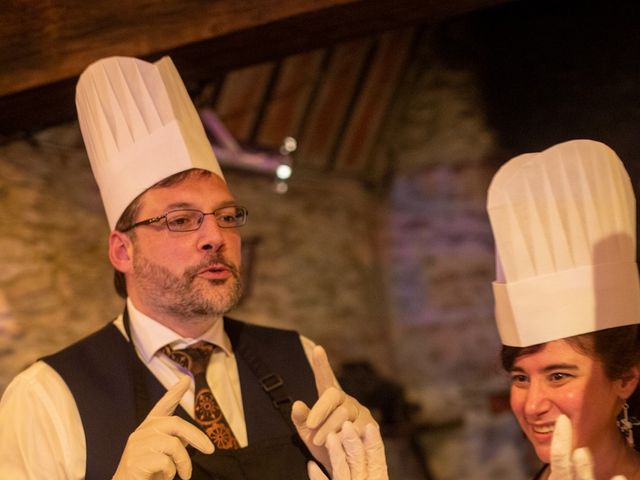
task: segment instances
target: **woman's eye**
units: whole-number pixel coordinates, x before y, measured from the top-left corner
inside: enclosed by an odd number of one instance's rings
[[[511,384],[517,386],[526,384],[528,380],[528,376],[521,374],[517,374],[519,375],[512,375],[511,378]]]
[[[562,372],[555,372],[550,375],[551,380],[554,382],[562,382],[572,377],[570,376],[572,375]]]

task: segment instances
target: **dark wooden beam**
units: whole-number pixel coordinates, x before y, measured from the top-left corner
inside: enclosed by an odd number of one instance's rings
[[[411,25],[435,23],[450,17],[504,3],[508,0],[315,0],[311,2],[307,0],[147,0],[142,8],[127,2],[115,1],[87,2],[83,0],[60,0],[56,2],[35,2],[13,0],[0,18],[0,135],[6,136],[16,132],[38,129],[75,118],[74,85],[78,75],[92,61],[110,55],[129,55],[154,60],[165,54],[170,54],[186,82],[200,82],[217,78],[226,71],[257,63],[279,59],[292,54],[330,46],[351,39]]]
[[[0,96],[77,76],[91,61],[110,55],[145,56],[195,42],[265,25],[285,18],[311,13],[342,4],[355,2],[353,0],[315,0],[311,2],[303,0],[147,0],[143,2],[128,0],[104,0],[93,2],[82,0],[60,0],[53,2],[44,2],[24,0],[11,0],[3,3],[0,28]]]

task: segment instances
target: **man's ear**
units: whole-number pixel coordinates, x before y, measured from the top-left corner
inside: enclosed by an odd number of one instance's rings
[[[625,400],[629,398],[633,393],[637,387],[640,380],[640,369],[638,366],[634,366],[627,371],[623,376],[623,377],[616,382],[616,387],[618,395]]]
[[[133,267],[133,244],[129,236],[125,233],[117,231],[113,231],[109,234],[108,243],[109,243],[108,247],[109,259],[113,267],[117,270],[124,273],[131,271]]]

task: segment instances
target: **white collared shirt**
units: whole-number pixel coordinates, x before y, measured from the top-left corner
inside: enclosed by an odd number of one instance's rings
[[[0,402],[0,479],[79,480],[84,478],[86,467],[86,444],[83,427],[74,398],[59,374],[44,362],[38,361],[15,377],[5,391]],[[186,339],[138,311],[131,302],[127,301],[132,336],[140,359],[166,388],[173,386],[180,378],[190,374],[158,350],[170,343],[173,349],[183,348],[200,340],[206,340],[220,347],[212,355],[207,371],[207,381],[239,443],[243,447],[247,445],[247,435],[237,366],[229,339],[224,331],[222,322],[217,322],[198,339]],[[180,403],[187,413],[193,417],[194,386],[192,381],[190,391],[183,398]],[[315,344],[301,335],[301,342],[308,359]],[[113,322],[125,336],[122,315]]]

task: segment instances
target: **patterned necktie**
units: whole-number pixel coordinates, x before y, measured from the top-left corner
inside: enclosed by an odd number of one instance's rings
[[[200,341],[187,348],[173,351],[169,345],[163,347],[162,352],[175,362],[190,371],[194,377],[195,387],[195,399],[194,404],[195,420],[212,441],[216,449],[227,450],[240,448],[234,435],[206,381],[206,370],[212,353],[216,347],[208,342]]]

